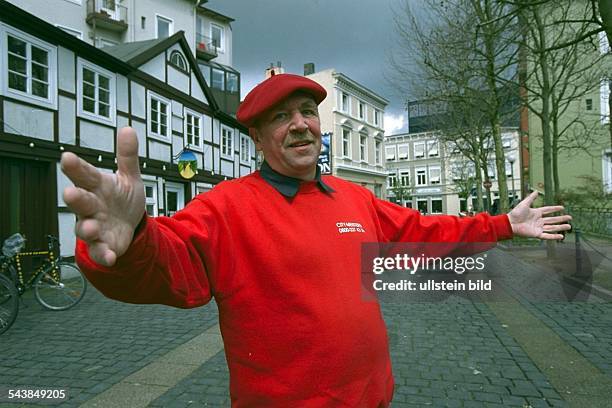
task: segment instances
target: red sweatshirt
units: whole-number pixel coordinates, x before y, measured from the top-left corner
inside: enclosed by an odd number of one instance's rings
[[[296,196],[291,198],[281,195],[257,173],[220,184],[210,192],[198,196],[173,217],[146,218],[128,251],[111,270],[91,261],[82,240],[77,243],[77,262],[90,281],[108,297],[131,303],[157,303],[186,308],[204,305],[214,296],[219,308],[219,317],[230,374],[230,391],[233,407],[387,407],[392,398],[393,382],[386,331],[378,303],[362,301],[360,274],[360,251],[362,242],[420,242],[495,241],[512,236],[507,216],[491,217],[485,214],[463,219],[450,216],[423,217],[416,211],[377,199],[367,190],[352,183],[330,176],[323,179],[335,192],[323,192],[314,181],[302,183]],[[343,223],[361,224],[361,228],[346,231]]]

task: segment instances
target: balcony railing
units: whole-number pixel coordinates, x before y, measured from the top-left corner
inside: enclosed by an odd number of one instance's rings
[[[113,31],[120,32],[125,31],[128,27],[128,10],[126,6],[119,4],[121,0],[87,0],[87,15],[86,19],[87,23],[97,28],[104,28]]]
[[[217,47],[215,43],[211,38],[198,33],[196,33],[196,56],[205,60],[210,60],[218,56]]]

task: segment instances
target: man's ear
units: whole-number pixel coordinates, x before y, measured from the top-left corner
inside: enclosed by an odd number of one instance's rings
[[[261,151],[262,150],[261,141],[261,135],[259,131],[255,128],[251,127],[250,129],[249,127],[249,134],[251,138],[252,138],[255,145],[257,151]]]

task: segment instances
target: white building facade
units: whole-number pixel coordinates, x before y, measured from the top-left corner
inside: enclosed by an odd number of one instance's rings
[[[400,205],[416,209],[425,214],[447,214],[456,215],[476,209],[476,199],[475,184],[466,182],[476,175],[474,164],[448,143],[441,143],[436,132],[422,132],[392,135],[385,138],[385,159],[388,175],[386,187],[389,200]],[[506,170],[508,189],[511,202],[514,195],[515,200],[520,199],[520,189],[519,138],[517,129],[503,128],[502,138],[506,161]],[[495,158],[492,148],[487,163],[487,170],[491,185],[490,189],[492,203],[491,208],[495,210],[499,195],[498,178],[496,173]],[[463,191],[469,191],[467,199],[459,198]],[[483,186],[483,194],[487,190]]]
[[[307,77],[317,82],[326,89],[328,96],[319,106],[322,133],[331,133],[331,168],[334,175],[361,185],[371,190],[378,198],[386,198],[386,184],[387,174],[383,157],[384,145],[384,111],[389,101],[344,75],[332,69],[322,71],[310,73],[305,71]]]
[[[101,50],[30,14],[5,1],[0,0],[0,182],[1,190],[0,238],[16,232],[26,233],[32,246],[45,247],[45,234],[60,235],[63,255],[71,255],[74,248],[74,217],[62,200],[62,190],[70,183],[58,167],[62,151],[72,151],[104,172],[116,171],[116,134],[121,127],[131,126],[138,132],[141,169],[145,182],[146,208],[150,215],[170,215],[179,210],[195,195],[226,179],[246,175],[255,169],[255,151],[247,130],[232,117],[220,110],[200,71],[187,39],[179,32],[167,38],[121,45]],[[186,147],[194,153],[197,163],[197,174],[187,181],[178,174],[177,157]]]

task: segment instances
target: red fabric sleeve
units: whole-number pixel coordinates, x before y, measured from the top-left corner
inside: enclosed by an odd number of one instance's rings
[[[425,216],[416,210],[410,209],[385,201],[376,199],[375,206],[385,241],[390,242],[432,242],[445,243],[468,242],[494,242],[512,238],[513,234],[507,215],[492,216],[486,213],[481,213],[473,217],[461,217],[447,215]]]
[[[173,218],[165,217],[151,218],[145,215],[127,252],[117,259],[116,264],[110,268],[99,265],[90,258],[86,243],[78,239],[76,249],[76,262],[90,282],[106,296],[121,301],[131,303],[157,303],[183,308],[191,308],[200,306],[210,301],[212,295],[207,270],[208,264],[214,256],[214,239],[209,232],[212,222],[212,211],[200,200],[192,200],[186,208],[180,211]]]

